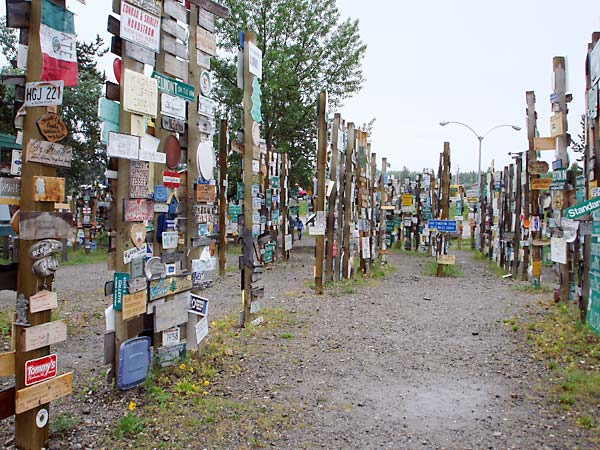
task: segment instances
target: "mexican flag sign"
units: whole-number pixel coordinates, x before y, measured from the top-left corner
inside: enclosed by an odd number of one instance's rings
[[[78,74],[76,48],[76,37],[74,29],[74,17],[73,13],[46,0],[42,0],[42,9],[40,29],[40,40],[43,57],[41,80],[48,81],[64,80],[64,86],[76,86]]]

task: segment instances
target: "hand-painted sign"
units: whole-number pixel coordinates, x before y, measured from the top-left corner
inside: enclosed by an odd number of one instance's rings
[[[157,97],[157,80],[125,68],[123,86],[125,90],[124,92],[123,109],[134,113],[156,117],[158,108]]]
[[[150,301],[180,292],[190,290],[192,287],[192,281],[190,275],[183,277],[172,277],[155,280],[150,281]],[[185,310],[187,308],[187,304],[184,307]]]
[[[160,51],[159,39],[160,37],[160,18],[151,14],[122,0],[121,4],[120,37],[128,41],[133,42],[156,53]]]
[[[581,216],[591,213],[600,209],[600,196],[584,202],[565,209],[564,212],[564,217],[570,219],[574,219]]]
[[[535,190],[549,190],[552,183],[552,179],[550,178],[532,178],[530,184],[530,189]]]
[[[58,377],[33,385],[17,391],[15,397],[15,410],[16,414],[20,414],[44,404],[65,396],[72,394],[72,371]]]
[[[46,290],[42,290],[29,298],[29,306],[30,312],[34,313],[51,309],[58,307],[57,293]]]
[[[24,240],[53,239],[70,239],[73,235],[73,230],[72,223],[73,217],[71,213],[63,212],[37,212],[19,211],[19,237]]]
[[[129,190],[129,198],[134,199],[138,199],[147,198],[149,193],[149,162],[133,160],[130,163]]]
[[[428,220],[428,229],[436,229],[440,232],[457,232],[457,226],[455,220]]]
[[[139,156],[140,138],[132,135],[114,132],[108,132],[107,156],[111,157],[137,160]]]
[[[129,222],[137,222],[152,221],[154,214],[153,202],[147,199],[124,199],[124,206],[123,210],[124,214],[124,221]]]
[[[549,169],[549,166],[547,162],[543,161],[535,161],[533,160],[528,162],[527,166],[527,170],[529,173],[534,175],[543,174],[547,173]]]
[[[186,103],[185,99],[165,93],[161,93],[161,114],[167,115],[173,117],[178,118],[182,120],[186,120]]]
[[[66,125],[61,119],[59,115],[55,113],[48,112],[38,119],[37,124],[41,134],[50,142],[54,143],[63,140],[68,135],[68,131]]]
[[[216,35],[200,27],[198,27],[196,37],[196,48],[212,56],[216,56]]]
[[[33,181],[34,185],[33,200],[40,202],[63,202],[65,198],[65,178],[54,177],[34,176]]]
[[[0,204],[19,204],[20,202],[21,180],[17,178],[2,177],[0,180]]]
[[[164,129],[180,133],[185,133],[185,123],[183,120],[172,117],[166,116],[161,116],[161,127]]]
[[[123,296],[128,294],[128,282],[130,278],[129,273],[115,272],[113,276],[113,309],[116,311],[122,311]]]
[[[154,306],[154,332],[160,332],[174,327],[180,324],[187,322],[187,299],[183,297],[168,301]]]
[[[25,363],[25,386],[27,386],[56,377],[57,373],[57,354],[51,354],[43,357],[30,360]]]
[[[122,315],[123,321],[139,315],[146,313],[147,294],[145,290],[141,290],[132,294],[126,294],[122,296]]]
[[[35,260],[42,258],[61,251],[63,246],[61,241],[50,239],[39,241],[32,245],[30,249],[30,257]]]
[[[215,21],[214,14],[210,12],[203,8],[198,8],[198,25],[200,26],[209,32],[214,33],[215,29]]]
[[[149,162],[157,163],[161,164],[165,164],[166,160],[166,154],[158,151],[158,147],[160,143],[160,140],[152,136],[146,134],[140,138],[139,160]]]
[[[66,321],[61,320],[59,321],[53,321],[30,327],[24,328],[22,336],[22,351],[29,352],[29,351],[55,344],[66,340],[67,336],[67,328]]]
[[[130,3],[156,16],[160,16],[161,12],[161,0],[126,0]]]
[[[178,344],[165,347],[158,348],[156,351],[156,357],[158,360],[161,367],[164,367],[175,364],[178,361],[185,358],[186,354],[186,344],[187,343],[183,342]]]
[[[26,156],[28,162],[36,162],[52,166],[63,167],[71,167],[72,152],[72,148],[61,144],[30,139],[28,142]]]
[[[456,261],[456,259],[455,255],[438,255],[437,258],[437,263],[443,265],[455,265]]]
[[[192,102],[195,100],[195,90],[194,86],[190,85],[156,72],[153,72],[151,77],[157,79],[157,86],[159,91],[165,93],[185,99]]]
[[[64,82],[63,80],[53,81],[31,82],[26,83],[24,102],[25,107],[52,106],[57,106],[62,105],[63,100]]]

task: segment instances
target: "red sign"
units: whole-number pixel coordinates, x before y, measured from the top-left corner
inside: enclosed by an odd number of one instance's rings
[[[25,385],[27,386],[56,377],[57,373],[57,354],[52,354],[43,357],[27,361],[25,365]]]
[[[180,185],[180,175],[178,172],[172,171],[164,171],[163,174],[163,185],[168,188],[178,188]]]
[[[124,222],[142,222],[147,220],[151,221],[153,220],[154,210],[153,202],[146,199],[124,199]]]

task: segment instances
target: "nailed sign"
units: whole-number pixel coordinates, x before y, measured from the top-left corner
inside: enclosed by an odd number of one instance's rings
[[[550,178],[532,178],[530,184],[530,189],[535,190],[545,190],[549,189],[552,183],[552,179]]]
[[[15,411],[17,415],[72,393],[72,372],[70,372],[47,381],[20,390],[16,392]]]
[[[168,188],[176,188],[180,186],[180,176],[178,172],[172,171],[164,171],[163,174],[163,185]]]
[[[187,322],[187,299],[182,297],[154,306],[154,332],[160,332],[174,327],[180,324]]]
[[[172,117],[166,116],[161,116],[161,127],[164,129],[180,133],[185,133],[185,123],[183,120]]]
[[[107,156],[111,157],[137,160],[139,155],[140,138],[132,135],[115,132],[108,132]]]
[[[65,212],[36,212],[20,211],[19,216],[19,237],[24,240],[51,239],[67,239],[71,238],[73,234],[72,219],[72,214]]]
[[[30,312],[34,313],[51,309],[58,307],[57,294],[56,292],[51,292],[47,290],[43,290],[30,297],[29,302],[29,306]]]
[[[54,321],[35,326],[24,328],[22,336],[22,343],[23,351],[27,352],[33,350],[60,342],[65,341],[67,337],[67,328],[66,321],[63,320],[59,321]]]
[[[123,295],[122,300],[122,316],[124,320],[146,313],[147,296],[145,290],[141,290],[132,294]]]
[[[28,142],[26,156],[28,162],[36,162],[52,166],[63,167],[71,167],[72,152],[72,148],[61,144],[30,139]]]
[[[128,41],[133,42],[156,53],[160,51],[159,41],[160,35],[160,18],[151,14],[124,1],[121,1],[120,37]]]
[[[171,95],[167,93],[161,93],[161,114],[170,116],[184,120],[186,119],[186,102],[183,98]]]
[[[180,292],[190,290],[192,287],[192,281],[190,275],[183,277],[177,277],[163,278],[150,281],[150,301]],[[183,308],[186,309],[187,305]]]
[[[124,216],[124,221],[129,222],[142,222],[147,220],[152,221],[154,213],[153,202],[147,199],[124,199],[124,210],[123,208]]]
[[[48,112],[38,119],[37,124],[41,134],[49,141],[53,143],[63,140],[68,134],[67,127],[58,114],[49,112]]]
[[[535,175],[540,174],[544,174],[548,172],[549,168],[549,166],[547,162],[543,161],[538,161],[532,160],[528,162],[527,167],[528,172]]]
[[[182,98],[189,101],[193,102],[195,98],[195,90],[194,86],[190,85],[156,72],[153,72],[151,77],[157,80],[158,91]]]
[[[600,209],[600,196],[592,199],[565,209],[564,212],[564,217],[570,219],[574,219],[581,216],[591,213]]]
[[[161,13],[161,4],[160,0],[126,0],[130,3],[154,15],[159,16]]]
[[[57,375],[57,354],[52,354],[39,358],[30,360],[25,363],[25,385],[29,386],[33,384],[53,378]]]
[[[9,200],[0,202],[1,203],[19,204],[20,196],[20,178],[12,178],[2,177],[0,180],[0,199],[5,199]]]
[[[149,162],[133,160],[130,163],[129,190],[129,197],[133,199],[144,198],[148,198],[149,188]]]
[[[63,98],[64,84],[64,80],[59,80],[53,81],[30,82],[26,83],[25,92],[25,100],[24,104],[26,107],[49,106],[57,106],[62,105]]]
[[[34,176],[33,179],[34,185],[33,200],[41,202],[63,202],[65,198],[65,178],[54,177]]]
[[[157,80],[146,76],[129,69],[125,69],[123,85],[124,93],[123,108],[127,111],[135,113],[148,115],[156,118],[158,105],[157,100]]]

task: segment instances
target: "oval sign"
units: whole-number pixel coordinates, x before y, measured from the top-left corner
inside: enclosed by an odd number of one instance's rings
[[[166,164],[169,169],[175,169],[178,165],[180,160],[181,154],[181,149],[180,144],[177,138],[173,135],[169,135],[166,140],[164,145],[166,156]]]
[[[212,91],[212,80],[209,72],[205,70],[201,72],[200,77],[200,88],[202,95],[209,98]]]
[[[145,275],[148,280],[156,279],[164,277],[166,274],[166,266],[162,261],[160,257],[152,257],[145,263]]]
[[[547,173],[549,169],[549,165],[547,162],[543,161],[529,161],[527,166],[528,170],[529,173],[535,175],[539,174],[539,175]]]
[[[120,58],[116,58],[113,62],[113,71],[118,84],[120,84],[121,78],[122,61]]]
[[[204,141],[199,143],[197,151],[197,168],[200,175],[205,181],[209,181],[213,178],[214,164],[214,157],[213,153],[212,144],[210,141]]]

